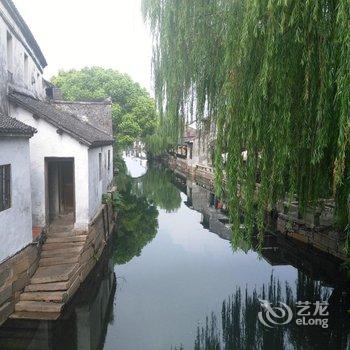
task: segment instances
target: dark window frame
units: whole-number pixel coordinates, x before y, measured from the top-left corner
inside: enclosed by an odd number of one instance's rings
[[[12,204],[11,187],[11,166],[10,164],[6,164],[4,165],[0,165],[0,212],[4,211],[11,208]]]
[[[111,166],[111,152],[112,151],[108,150],[108,170],[110,170]]]
[[[102,179],[102,153],[99,153],[99,181],[103,180]]]

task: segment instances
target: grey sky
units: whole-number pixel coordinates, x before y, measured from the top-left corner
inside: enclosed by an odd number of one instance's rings
[[[115,69],[127,73],[149,91],[151,90],[151,38],[147,28],[143,22],[141,11],[141,0],[62,0],[58,1],[42,0],[13,0],[35,36],[48,62],[48,66],[45,71],[45,76],[49,78],[61,69],[81,68],[87,66],[99,66]]]

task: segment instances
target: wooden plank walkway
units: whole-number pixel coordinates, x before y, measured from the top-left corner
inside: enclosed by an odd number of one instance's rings
[[[82,253],[87,238],[86,234],[76,234],[71,223],[67,222],[67,218],[63,217],[52,225],[47,239],[42,248],[42,252],[38,267],[29,284],[20,295],[19,300],[15,306],[15,312],[9,317],[13,319],[23,319],[56,320],[60,316],[63,306],[77,290],[80,284],[80,270],[79,259]]]

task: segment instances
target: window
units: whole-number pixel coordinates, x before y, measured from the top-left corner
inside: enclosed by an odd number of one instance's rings
[[[99,153],[99,179],[101,182],[102,176],[102,153]]]
[[[110,170],[111,166],[111,152],[112,151],[108,150],[108,170]]]
[[[11,165],[1,165],[0,168],[0,212],[10,208],[11,206]]]
[[[13,40],[12,36],[8,31],[7,34],[7,68],[9,73],[13,73]]]
[[[28,60],[28,56],[25,52],[24,55],[24,76],[23,74],[24,80],[24,82],[27,86],[29,79],[29,75]]]

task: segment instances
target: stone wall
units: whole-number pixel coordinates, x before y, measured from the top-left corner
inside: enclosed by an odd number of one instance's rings
[[[116,220],[116,216],[112,202],[116,189],[112,188],[108,193],[111,199],[110,203],[103,204],[100,211],[90,223],[88,232],[88,236],[79,260],[80,268],[80,282],[77,288],[87,277],[100,258],[105,248],[108,241],[115,230]]]
[[[41,244],[38,243],[29,245],[12,257],[0,264],[0,325],[6,321],[10,314],[14,312],[15,303],[19,300],[19,294],[27,284],[28,285],[31,278],[38,267],[41,249]]]
[[[60,109],[66,112],[73,114],[77,116],[84,122],[88,122],[97,128],[105,132],[110,135],[113,135],[112,118],[111,100],[107,100],[102,102],[77,102],[61,101],[53,100],[50,102]]]

